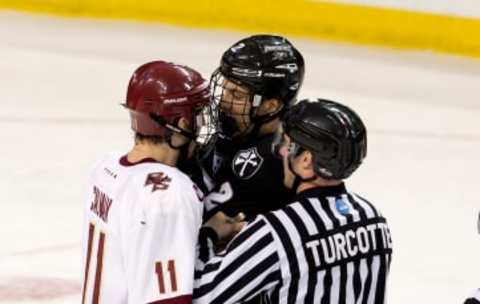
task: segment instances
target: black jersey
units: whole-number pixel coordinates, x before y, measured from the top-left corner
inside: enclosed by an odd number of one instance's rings
[[[217,142],[214,149],[202,163],[203,172],[202,181],[208,193],[205,200],[207,216],[214,211],[222,211],[229,215],[234,215],[242,211],[248,218],[281,208],[289,200],[291,191],[283,185],[283,168],[281,159],[274,156],[271,151],[273,135],[267,135],[259,138],[234,141],[221,137]],[[195,181],[199,182],[198,176]]]

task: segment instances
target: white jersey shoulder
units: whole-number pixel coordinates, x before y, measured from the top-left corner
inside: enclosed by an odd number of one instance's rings
[[[137,201],[137,204],[129,204],[128,209],[142,208],[147,212],[181,212],[184,206],[190,211],[192,210],[189,206],[193,201],[197,201],[202,198],[197,188],[187,175],[176,168],[167,165],[152,161],[147,161],[134,164],[128,162],[122,154],[114,152],[108,155],[98,162],[92,171],[91,180],[95,183],[100,185],[107,192],[114,194],[115,198],[122,198]],[[185,201],[181,198],[190,198]]]

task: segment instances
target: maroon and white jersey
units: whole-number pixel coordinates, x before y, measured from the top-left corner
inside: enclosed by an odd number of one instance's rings
[[[82,304],[91,303],[132,303],[136,304],[145,303],[177,304],[190,303],[193,287],[195,252],[195,247],[202,220],[203,207],[200,194],[192,181],[178,169],[156,162],[152,159],[146,159],[138,163],[130,163],[125,156],[118,153],[111,153],[96,164],[91,172],[85,209],[83,248],[84,271],[83,276]]]

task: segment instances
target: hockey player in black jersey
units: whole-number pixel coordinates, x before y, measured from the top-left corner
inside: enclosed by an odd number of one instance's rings
[[[280,118],[284,111],[295,99],[303,81],[304,71],[304,60],[299,51],[284,37],[270,35],[255,35],[239,41],[224,52],[219,67],[213,74],[210,82],[213,101],[219,108],[219,125],[220,131],[214,148],[201,158],[203,172],[202,181],[207,191],[206,204],[207,211],[221,210],[230,215],[242,212],[249,218],[282,207],[281,202],[288,200],[289,192],[283,184],[283,173],[281,161],[273,157],[270,151],[273,135],[279,124]]]
[[[360,117],[351,109],[337,102],[323,99],[300,101],[290,108],[284,117],[272,149],[283,161],[285,186],[294,188],[296,194],[287,205],[277,210],[258,216],[241,229],[241,223],[219,212],[210,218],[201,230],[196,264],[193,299],[193,304],[227,304],[242,303],[263,294],[266,303],[313,304],[337,303],[386,304],[386,288],[392,253],[392,241],[387,221],[378,208],[365,199],[347,189],[344,182],[359,168],[367,154],[367,130]],[[228,237],[240,230],[222,253],[214,254],[215,241]]]

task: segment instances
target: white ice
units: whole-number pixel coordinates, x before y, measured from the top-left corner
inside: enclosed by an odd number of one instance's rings
[[[127,83],[134,68],[147,61],[162,59],[190,65],[208,76],[217,65],[222,51],[247,33],[177,28],[163,25],[110,21],[78,20],[0,12],[0,298],[0,303],[80,303],[79,291],[64,297],[41,300],[40,296],[22,300],[15,298],[49,287],[44,285],[55,280],[70,282],[78,290],[81,275],[80,240],[86,174],[96,158],[111,150],[128,149],[132,143],[127,113],[119,104],[124,101]],[[389,285],[389,303],[461,303],[471,290],[480,286],[480,237],[475,228],[480,205],[480,121],[480,61],[422,52],[411,52],[331,44],[292,38],[306,58],[307,70],[302,97],[328,97],[347,103],[362,115],[369,129],[369,151],[365,163],[348,183],[351,189],[362,194],[379,206],[390,223],[394,244],[394,254]]]

